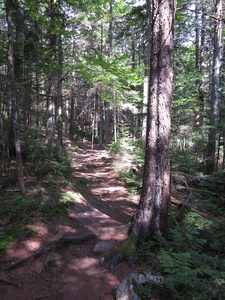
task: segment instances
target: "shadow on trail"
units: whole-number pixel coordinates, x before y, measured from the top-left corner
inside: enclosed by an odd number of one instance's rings
[[[80,178],[81,181],[85,181],[83,187],[80,192],[87,202],[90,205],[104,214],[121,223],[126,223],[130,221],[134,213],[135,206],[133,202],[129,200],[129,196],[124,183],[117,178],[117,173],[112,167],[112,159],[107,151],[103,150],[76,149],[76,163],[74,177]]]
[[[81,194],[90,205],[101,212],[102,213],[119,222],[124,224],[129,222],[131,220],[132,214],[126,213],[127,208],[128,204],[128,201],[121,201],[118,203],[112,200],[103,201],[101,200],[93,194],[89,192],[82,192]],[[132,205],[131,201],[130,203],[130,207]]]

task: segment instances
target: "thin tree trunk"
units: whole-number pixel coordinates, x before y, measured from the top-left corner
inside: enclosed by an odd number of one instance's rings
[[[20,132],[19,125],[19,120],[17,104],[16,93],[15,85],[14,70],[13,49],[13,30],[12,26],[10,4],[11,0],[6,0],[6,15],[8,27],[8,59],[10,87],[10,94],[12,110],[12,116],[13,126],[14,138],[16,157],[18,175],[21,195],[22,194],[23,195],[26,193],[25,186],[23,171],[22,159],[21,154]]]
[[[113,119],[114,131],[113,129],[114,133],[114,141],[116,144],[117,140],[117,126],[118,128],[117,119],[117,111],[116,102],[113,110]]]
[[[55,104],[53,100],[54,90],[54,84],[52,79],[49,79],[48,85],[49,85],[47,93],[47,115],[46,130],[45,143],[48,144],[49,144],[51,150],[52,146],[52,142],[54,137],[55,121]]]
[[[105,144],[108,145],[110,141],[110,110],[109,103],[107,102],[103,103],[105,104],[105,124],[104,128],[105,138]]]
[[[74,140],[74,136],[75,132],[74,133],[75,121],[75,99],[76,93],[75,95],[75,90],[73,87],[71,90],[71,97],[70,114],[70,128],[69,133],[70,131],[70,136],[71,140]]]
[[[103,142],[104,132],[103,128],[104,120],[104,116],[103,105],[101,101],[100,102],[100,115],[99,130],[99,149],[102,149]]]
[[[62,41],[61,34],[58,38],[58,64],[60,68],[59,73],[58,71],[58,76],[57,95],[58,104],[57,123],[58,141],[58,145],[57,154],[59,159],[61,159],[62,155],[63,141],[63,108],[62,89],[62,72],[63,58],[62,45]]]
[[[94,145],[95,129],[96,115],[96,102],[94,102],[93,113],[92,118],[91,133],[91,148],[93,151]]]
[[[209,131],[208,142],[208,149],[206,169],[207,173],[210,173],[214,171],[216,166],[216,148],[218,140],[218,130],[217,125],[218,127],[219,109],[219,96],[220,74],[221,59],[222,41],[222,0],[216,0],[215,7],[215,17],[214,36],[214,40],[213,63],[212,77],[211,98],[211,102],[210,123],[211,127]]]
[[[13,18],[15,26],[15,33],[14,52],[13,54],[14,58],[14,67],[15,85],[17,97],[17,102],[19,107],[19,104],[24,102],[24,90],[23,86],[24,78],[24,70],[23,66],[24,60],[24,47],[25,43],[24,24],[24,9],[23,4],[19,2],[21,1],[15,0],[13,0],[14,9]],[[24,116],[24,123],[26,122],[26,116]],[[24,115],[27,113],[25,111]]]

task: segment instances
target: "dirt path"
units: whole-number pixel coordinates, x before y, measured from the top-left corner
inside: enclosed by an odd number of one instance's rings
[[[94,233],[96,237],[84,243],[66,246],[61,252],[47,257],[41,257],[20,266],[12,270],[0,273],[2,277],[17,281],[23,283],[23,288],[20,288],[0,282],[0,299],[5,300],[15,300],[38,299],[55,300],[59,299],[72,300],[112,300],[114,286],[124,278],[129,273],[133,271],[124,263],[117,266],[114,273],[110,273],[103,267],[95,264],[105,254],[93,254],[93,247],[100,241],[112,241],[112,250],[117,247],[126,239],[128,226],[124,225],[132,216],[134,209],[131,202],[129,201],[127,191],[122,182],[115,177],[116,173],[111,167],[110,163],[111,161],[106,151],[102,150],[78,149],[73,150],[76,159],[73,164],[74,170],[73,176],[82,182],[84,187],[79,194],[70,189],[66,192],[77,198],[80,206],[76,207],[72,206],[67,216],[63,216],[59,218],[53,228],[43,220],[37,220],[34,224],[38,230],[38,235],[24,241],[13,248],[11,255],[16,258],[26,257],[28,249],[34,251],[41,247],[45,241],[53,240],[58,237],[66,235],[81,235],[87,233]],[[44,264],[47,259],[52,260],[51,264]]]

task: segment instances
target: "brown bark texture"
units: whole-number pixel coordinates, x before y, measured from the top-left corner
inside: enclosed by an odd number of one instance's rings
[[[11,102],[12,114],[13,127],[14,137],[14,143],[15,147],[16,159],[18,175],[20,190],[20,194],[24,195],[26,191],[25,188],[25,184],[24,180],[22,160],[21,153],[20,130],[19,125],[19,120],[17,103],[15,83],[14,67],[13,50],[13,30],[11,18],[11,5],[9,0],[6,0],[5,4],[6,6],[6,17],[8,28],[8,67],[10,86],[9,93]]]
[[[214,35],[213,58],[212,80],[211,83],[211,112],[210,125],[213,126],[209,129],[208,142],[208,149],[206,165],[206,172],[210,174],[215,170],[216,164],[216,148],[218,141],[218,133],[219,109],[219,103],[220,97],[219,93],[220,81],[220,75],[222,43],[222,19],[223,15],[222,6],[222,0],[215,0],[215,14]]]
[[[147,124],[145,163],[143,181],[143,186],[139,204],[131,225],[131,233],[138,236],[138,243],[142,242],[151,238],[155,235],[165,235],[168,231],[168,211],[170,196],[170,157],[169,150],[171,123],[171,109],[172,89],[173,67],[173,29],[175,9],[176,4],[174,0],[153,0],[153,6],[152,29],[152,40],[150,64],[150,76],[148,105]]]

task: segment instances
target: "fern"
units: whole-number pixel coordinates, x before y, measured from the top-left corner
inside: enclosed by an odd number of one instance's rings
[[[159,253],[159,254],[161,265],[166,273],[170,274],[174,274],[180,271],[180,270],[184,271],[191,266],[191,257],[190,252],[182,252],[174,253],[163,250],[162,249]]]

